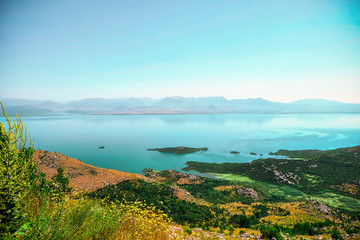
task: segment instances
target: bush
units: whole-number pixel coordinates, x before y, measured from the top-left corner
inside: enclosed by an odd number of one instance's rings
[[[268,239],[272,239],[273,237],[277,239],[278,240],[282,240],[283,238],[278,229],[273,226],[271,226],[261,225],[260,230],[260,231],[265,238]]]
[[[345,228],[345,230],[347,234],[351,234],[358,233],[360,230],[360,229],[354,226],[349,226]]]
[[[235,214],[229,220],[229,224],[233,225],[235,227],[249,228],[250,226],[258,223],[259,222],[258,220],[254,218],[254,216],[249,217],[245,215],[241,215]]]
[[[338,240],[343,240],[343,238],[340,233],[337,229],[332,229],[334,230],[331,230],[330,234],[331,238]]]
[[[8,131],[5,127],[3,123],[0,123],[0,236],[4,236],[8,234],[16,231],[24,217],[24,212],[22,211],[31,196],[32,190],[37,180],[36,170],[36,166],[33,160],[34,149],[26,130],[20,117],[16,116],[16,120],[12,123],[6,114],[2,103],[0,102],[8,127]]]
[[[57,174],[53,175],[51,185],[50,183],[50,188],[52,188],[53,192],[57,194],[61,194],[68,193],[71,191],[71,188],[67,186],[69,186],[69,178],[65,177],[64,174],[64,170],[62,167],[58,167],[57,170]]]

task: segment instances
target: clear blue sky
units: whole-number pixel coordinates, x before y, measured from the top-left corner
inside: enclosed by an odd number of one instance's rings
[[[305,98],[319,98],[360,103],[360,1],[288,1],[209,1],[180,0],[176,1],[122,1],[118,0],[94,1],[85,0],[31,1],[5,0],[0,2],[0,98],[21,98],[62,100],[70,100],[94,97],[115,98],[148,96],[156,98],[170,96],[223,96],[230,99],[262,97],[269,100],[287,102]]]

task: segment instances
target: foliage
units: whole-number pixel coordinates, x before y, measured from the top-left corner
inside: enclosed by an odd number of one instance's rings
[[[259,220],[257,219],[253,216],[248,217],[247,215],[241,214],[236,214],[232,216],[231,217],[229,220],[229,224],[230,224],[235,227],[237,227],[248,228],[252,226],[250,225],[254,225],[259,223]]]
[[[199,172],[244,175],[258,181],[292,187],[309,194],[320,193],[325,189],[332,191],[334,189],[360,199],[358,188],[360,176],[360,154],[356,154],[360,151],[360,146],[355,147],[323,151],[315,150],[307,150],[295,151],[279,150],[275,155],[284,155],[293,159],[276,159],[272,158],[255,160],[250,163],[220,163],[187,162],[187,167],[183,170],[194,170]],[[300,193],[293,192],[295,195]]]
[[[194,203],[178,200],[176,196],[174,196],[173,190],[165,184],[148,182],[141,180],[127,180],[114,185],[110,185],[89,194],[91,198],[107,199],[108,201],[131,202],[135,202],[139,201],[154,206],[163,211],[169,214],[169,215],[176,223],[183,224],[193,224],[199,227],[204,221],[209,225],[216,225],[217,214],[220,215],[224,211],[217,208],[213,208],[205,206],[200,206]]]
[[[26,129],[18,116],[13,124],[3,109],[5,118],[8,124],[8,131],[2,122],[0,125],[0,239],[20,239],[51,239],[55,240],[64,239],[168,239],[169,233],[169,224],[170,220],[166,214],[152,206],[147,206],[137,202],[133,203],[127,203],[111,202],[88,198],[83,195],[70,194],[69,181],[61,167],[57,169],[58,173],[54,175],[50,181],[46,180],[45,174],[38,173],[36,165],[33,161],[34,150],[30,138],[27,143]]]
[[[127,204],[107,203],[97,200],[93,200],[82,197],[72,197],[59,202],[54,202],[46,201],[38,204],[36,212],[32,212],[20,229],[13,236],[24,239],[57,239],[134,239],[165,239],[168,234],[169,224],[169,220],[165,214],[151,207],[145,206],[138,203],[132,204]]]
[[[347,226],[345,229],[346,233],[348,234],[352,234],[360,232],[360,228],[359,227],[351,226]]]
[[[205,178],[202,183],[196,184],[192,184],[180,186],[184,189],[190,192],[194,197],[203,199],[209,202],[214,204],[225,203],[235,202],[240,201],[244,203],[249,203],[253,202],[253,200],[244,196],[238,194],[235,189],[230,189],[222,191],[217,190],[217,187],[223,186],[234,185],[234,183],[229,181],[220,180]]]
[[[0,236],[8,232],[13,232],[16,230],[16,226],[22,221],[24,213],[21,211],[31,195],[33,186],[36,182],[36,166],[32,160],[34,149],[30,139],[29,142],[26,128],[19,117],[17,115],[13,123],[6,114],[3,105],[0,103],[9,129],[6,129],[3,123],[0,123]]]
[[[50,188],[52,188],[54,193],[58,194],[69,193],[71,190],[71,188],[67,186],[69,186],[69,180],[68,178],[64,176],[64,170],[62,167],[58,167],[57,170],[58,173],[54,175],[53,175],[51,184]]]
[[[275,238],[278,240],[282,240],[283,238],[279,231],[275,226],[271,226],[261,225],[260,230],[262,234],[266,239],[270,239]]]
[[[333,229],[330,233],[331,238],[337,240],[343,240],[343,238],[340,233],[337,229]]]
[[[196,152],[201,151],[206,151],[209,149],[205,147],[203,148],[198,148],[184,147],[180,146],[178,147],[172,147],[162,148],[146,149],[149,151],[156,151],[164,153],[184,154]]]

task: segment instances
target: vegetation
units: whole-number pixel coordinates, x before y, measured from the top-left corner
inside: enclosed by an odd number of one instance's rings
[[[27,136],[25,127],[19,117],[12,123],[3,110],[8,124],[7,130],[2,122],[0,125],[0,214],[0,239],[7,239],[82,239],[167,239],[169,235],[169,218],[160,210],[137,202],[129,204],[92,199],[75,193],[71,194],[68,186],[69,180],[64,174],[64,170],[58,167],[58,173],[54,175],[51,181],[46,180],[44,174],[39,173],[33,159],[34,150],[30,140]]]
[[[19,213],[30,196],[36,182],[36,165],[33,163],[32,158],[34,151],[33,147],[30,141],[27,145],[28,136],[26,130],[20,118],[16,115],[16,120],[12,123],[5,113],[3,105],[1,105],[8,125],[8,132],[3,123],[0,123],[0,234],[3,234],[7,232],[14,232],[17,226],[22,222],[24,217]]]
[[[172,147],[162,148],[148,149],[148,151],[156,151],[164,153],[184,154],[191,153],[199,151],[206,151],[209,149],[205,147],[203,148],[195,148],[179,146],[180,147]]]
[[[244,203],[250,203],[254,201],[250,198],[237,194],[236,193],[237,188],[227,188],[226,187],[235,183],[228,181],[221,181],[213,179],[204,179],[204,182],[197,184],[192,184],[181,186],[186,190],[190,192],[194,196],[205,200],[208,202],[215,204],[235,202],[240,201]],[[226,188],[218,188],[222,186]]]
[[[293,159],[259,159],[247,164],[231,163],[218,164],[189,162],[186,169],[215,174],[218,179],[205,178],[173,170],[157,172],[151,169],[145,169],[146,179],[129,180],[101,188],[93,192],[77,193],[68,186],[71,180],[63,168],[57,166],[57,173],[50,178],[41,173],[33,161],[34,148],[23,124],[19,117],[12,123],[4,112],[8,127],[0,124],[0,239],[153,239],[182,239],[186,236],[197,237],[201,239],[215,239],[221,237],[233,239],[232,235],[250,234],[269,239],[286,239],[291,238],[300,239],[304,236],[322,235],[326,238],[343,239],[346,233],[350,239],[359,239],[360,226],[359,197],[356,190],[360,177],[358,154],[360,147],[323,151],[312,150],[306,151],[290,151],[282,150],[274,154],[281,154]],[[328,169],[339,169],[346,172],[337,172],[337,177]]]
[[[192,170],[200,172],[213,173],[244,175],[254,180],[274,184],[278,184],[298,189],[306,193],[321,193],[325,189],[333,191],[334,190],[356,198],[360,198],[360,153],[360,146],[340,149],[326,151],[312,150],[293,151],[281,150],[273,154],[285,156],[296,159],[274,159],[272,158],[255,160],[250,163],[219,163],[186,162],[188,166],[183,170]]]
[[[237,151],[230,151],[230,154],[239,154],[241,152]]]
[[[330,234],[332,226],[339,225],[340,222],[351,224],[352,228],[347,227],[350,233],[356,233],[351,230],[357,229],[359,224],[357,216],[350,214],[343,218],[344,211],[339,212],[333,211],[321,202],[317,201],[315,195],[307,195],[292,187],[275,185],[252,180],[247,177],[242,177],[236,178],[235,175],[227,174],[216,175],[219,176],[224,175],[232,181],[205,178],[171,170],[166,170],[159,172],[149,169],[145,169],[147,176],[161,182],[166,186],[172,186],[176,184],[183,189],[187,191],[201,203],[206,201],[213,209],[219,208],[223,210],[220,216],[217,214],[213,216],[216,221],[205,224],[208,226],[218,226],[220,232],[226,230],[229,234],[231,229],[239,229],[248,228],[260,230],[265,237],[274,236],[278,234],[285,234],[290,236],[309,235]],[[252,195],[241,195],[239,189],[255,189],[261,198],[256,198]],[[324,195],[321,201],[333,198],[338,199],[342,195],[326,193],[329,195]],[[281,194],[282,198],[276,198],[276,196]],[[188,181],[183,180],[187,177]]]
[[[179,200],[174,194],[173,190],[166,184],[147,182],[143,180],[132,180],[128,181],[124,181],[115,185],[110,185],[89,194],[90,197],[94,199],[98,198],[101,199],[105,199],[108,201],[116,201],[121,203],[134,202],[142,202],[148,205],[153,206],[167,213],[177,224],[190,224],[196,226],[200,226],[204,221],[208,225],[212,225],[223,211],[222,210],[205,206],[198,206],[197,204]]]

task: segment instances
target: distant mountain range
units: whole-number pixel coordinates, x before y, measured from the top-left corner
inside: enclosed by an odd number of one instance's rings
[[[238,99],[228,100],[223,97],[201,97],[197,98],[173,97],[161,98],[163,99],[141,98],[131,98],[115,99],[91,98],[63,103],[52,101],[31,100],[23,99],[0,99],[9,115],[17,114],[22,115],[43,115],[66,114],[197,114],[210,113],[214,114],[225,113],[360,113],[360,104],[346,103],[321,99],[308,99],[287,103],[274,102],[260,98],[252,99]]]

